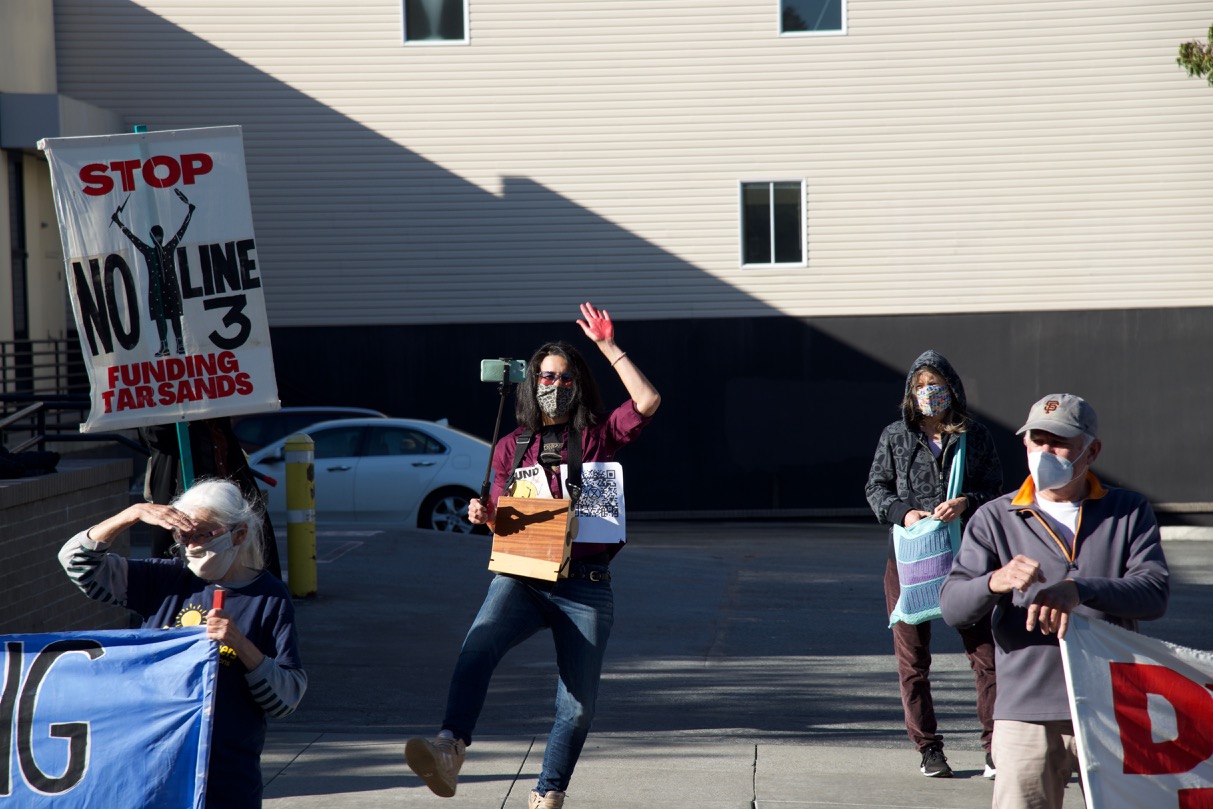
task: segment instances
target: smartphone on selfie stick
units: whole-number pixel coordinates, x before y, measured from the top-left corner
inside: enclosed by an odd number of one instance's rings
[[[485,382],[497,382],[500,396],[499,408],[490,446],[489,462],[480,494],[480,502],[487,507],[490,486],[493,450],[498,440],[506,397],[511,384],[521,383],[525,379],[526,361],[506,358],[482,360],[480,366],[480,381]]]

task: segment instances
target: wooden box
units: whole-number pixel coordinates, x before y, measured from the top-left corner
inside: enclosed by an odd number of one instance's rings
[[[569,532],[569,514],[571,503],[568,499],[500,497],[492,530],[494,535],[488,570],[549,581],[567,577],[572,537]]]

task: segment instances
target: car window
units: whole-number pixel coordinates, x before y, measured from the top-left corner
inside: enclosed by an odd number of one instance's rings
[[[242,444],[253,447],[261,447],[293,434],[300,433],[313,424],[331,419],[354,418],[363,418],[377,415],[373,410],[365,413],[327,408],[310,408],[303,410],[282,410],[252,415],[233,417],[233,429]]]
[[[366,428],[360,425],[351,426],[336,426],[315,431],[310,436],[314,443],[314,458],[318,459],[325,458],[356,456],[360,454],[360,443]]]
[[[370,427],[371,432],[366,455],[397,455],[440,454],[446,452],[446,447],[428,435],[416,430],[400,427]]]
[[[265,438],[272,423],[270,418],[261,416],[247,416],[233,422],[233,429],[241,443],[251,443],[262,447],[276,438]]]

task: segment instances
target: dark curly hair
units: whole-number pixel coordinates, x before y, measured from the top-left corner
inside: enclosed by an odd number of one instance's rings
[[[602,410],[602,399],[598,386],[585,361],[576,348],[566,342],[551,342],[543,345],[535,352],[527,363],[524,381],[517,386],[515,397],[515,414],[518,425],[536,433],[542,431],[544,425],[543,414],[537,400],[538,376],[542,362],[548,356],[554,355],[565,359],[574,378],[573,399],[569,422],[572,428],[581,432],[596,423]]]

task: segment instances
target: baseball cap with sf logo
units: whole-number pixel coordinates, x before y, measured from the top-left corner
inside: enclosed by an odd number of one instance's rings
[[[1082,398],[1071,394],[1049,394],[1042,398],[1031,407],[1026,423],[1016,433],[1022,434],[1030,430],[1046,431],[1067,438],[1084,434],[1093,438],[1098,436],[1098,419],[1094,408]]]

